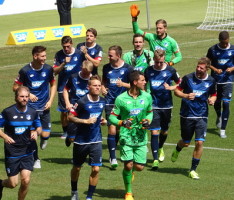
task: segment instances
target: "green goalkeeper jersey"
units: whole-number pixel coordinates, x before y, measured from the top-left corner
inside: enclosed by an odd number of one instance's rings
[[[132,22],[133,28],[133,32],[136,34],[140,34],[144,36],[145,40],[149,43],[150,49],[150,50],[154,52],[155,50],[160,49],[165,50],[166,54],[165,59],[166,62],[170,62],[171,61],[175,64],[181,61],[182,59],[182,55],[180,51],[179,47],[177,43],[173,38],[168,35],[165,38],[161,39],[155,34],[153,33],[147,33],[141,30],[139,27],[137,22]],[[174,54],[174,58],[173,56]]]
[[[117,97],[115,101],[115,105],[113,109],[109,118],[110,122],[115,125],[117,126],[119,124],[120,120],[125,120],[131,118],[132,122],[131,129],[126,128],[121,126],[120,131],[120,145],[139,146],[146,145],[148,141],[147,131],[143,128],[141,123],[143,119],[148,119],[151,123],[153,115],[152,108],[152,98],[150,94],[144,91],[140,91],[140,95],[135,99],[131,96],[128,94],[128,90]]]
[[[123,60],[128,64],[134,67],[136,71],[137,70],[143,72],[144,72],[147,67],[153,65],[154,63],[153,59],[154,55],[155,54],[151,51],[144,49],[142,54],[139,56],[138,57],[135,53],[134,55],[134,51],[132,51],[128,52],[123,55]]]

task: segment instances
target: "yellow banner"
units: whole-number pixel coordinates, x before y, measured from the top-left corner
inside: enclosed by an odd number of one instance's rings
[[[58,40],[67,35],[71,36],[73,38],[81,37],[85,37],[86,33],[86,29],[84,25],[85,24],[73,24],[75,25],[56,26],[50,27],[46,27],[34,29],[27,29],[23,30],[13,31],[9,33],[8,39],[6,44],[9,45],[17,45],[33,43],[41,42],[45,41]]]

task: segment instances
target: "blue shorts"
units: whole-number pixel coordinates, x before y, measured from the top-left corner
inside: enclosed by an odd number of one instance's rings
[[[40,119],[42,126],[42,130],[46,132],[50,132],[51,131],[51,127],[50,114],[50,110],[46,110],[42,111],[37,111],[40,118]]]
[[[166,131],[170,128],[169,127],[171,120],[172,113],[172,109],[153,109],[153,119],[151,124],[150,125],[149,130],[161,130]]]
[[[217,101],[229,101],[230,103],[232,95],[233,85],[232,83],[227,83],[229,84],[217,84]]]
[[[181,117],[180,119],[181,131],[181,136],[184,142],[186,143],[190,143],[195,132],[195,141],[205,141],[206,134],[207,130],[207,118],[185,118]]]
[[[102,164],[102,143],[100,142],[98,143],[86,144],[82,145],[74,143],[73,150],[73,164],[74,166],[81,167],[85,161],[88,155],[89,157],[89,165],[92,166],[101,166]]]
[[[67,111],[66,106],[64,98],[63,93],[58,93],[58,105],[57,110],[61,112],[68,112],[68,109]]]
[[[33,167],[34,163],[33,152],[32,154],[21,156],[23,157],[9,158],[5,158],[5,167],[8,178],[9,177],[17,175],[21,170],[25,169],[31,171],[33,171]]]

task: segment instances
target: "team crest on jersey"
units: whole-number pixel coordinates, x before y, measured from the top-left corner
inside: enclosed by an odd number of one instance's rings
[[[6,168],[7,173],[10,174],[11,171],[10,168]]]
[[[150,76],[154,76],[154,73],[151,73]]]
[[[147,62],[145,58],[142,59],[142,60],[145,64]]]
[[[142,108],[138,108],[130,110],[130,115],[135,116],[139,114],[141,112]]]
[[[232,97],[232,93],[230,93],[228,95],[230,99]]]
[[[44,77],[46,76],[46,72],[42,72],[41,76]]]
[[[146,102],[144,100],[140,100],[140,104],[144,104]]]
[[[75,61],[79,60],[78,59],[76,56],[72,59]]]
[[[167,76],[167,73],[165,71],[162,76],[165,77]]]
[[[99,105],[100,108],[103,108],[103,104],[101,102]]]
[[[31,115],[26,115],[26,119],[29,120],[31,119]]]
[[[17,119],[19,117],[16,115],[12,117],[14,118],[12,119]]]
[[[127,101],[126,104],[131,104],[131,101]]]
[[[93,105],[89,105],[88,109],[89,107],[91,110],[92,106]]]
[[[78,81],[74,83],[77,84],[77,85],[81,83]]]
[[[205,87],[208,88],[210,86],[209,83],[205,83]]]
[[[164,44],[165,47],[168,47],[169,44],[166,42]]]
[[[232,56],[232,52],[230,50],[228,53],[228,56]]]
[[[124,70],[121,70],[120,73],[122,76],[124,74]]]
[[[96,54],[95,53],[95,50],[93,50],[89,53],[92,55]]]

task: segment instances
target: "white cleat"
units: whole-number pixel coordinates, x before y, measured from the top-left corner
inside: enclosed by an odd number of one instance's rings
[[[34,162],[33,168],[37,169],[41,169],[41,163],[39,159],[38,159],[35,161]]]

